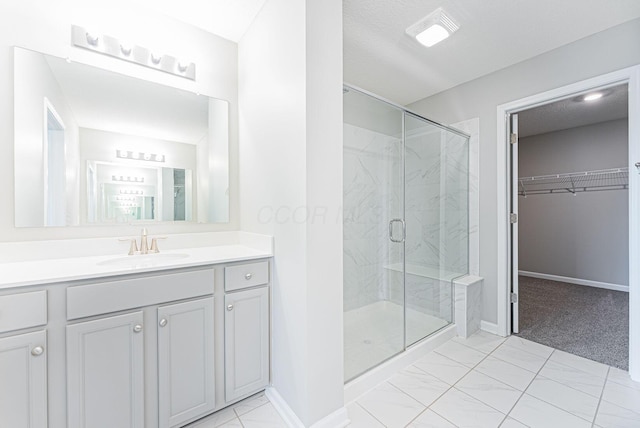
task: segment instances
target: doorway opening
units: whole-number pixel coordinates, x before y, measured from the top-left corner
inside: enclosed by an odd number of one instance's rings
[[[511,287],[514,298],[511,326],[511,332],[529,340],[628,371],[629,306],[628,301],[629,268],[628,145],[628,87],[626,83],[617,86],[597,89],[531,108],[510,113],[511,132],[514,136],[511,142],[511,212],[518,216],[512,224],[512,270]]]
[[[498,167],[498,216],[497,223],[498,269],[497,286],[498,322],[496,331],[506,337],[512,333],[512,320],[519,321],[517,296],[512,295],[511,287],[518,284],[518,258],[512,256],[517,255],[519,248],[511,242],[515,235],[515,243],[518,237],[518,228],[512,226],[511,221],[518,221],[512,214],[518,215],[518,200],[522,196],[512,195],[512,189],[517,189],[519,175],[512,170],[513,149],[518,150],[518,144],[511,144],[511,124],[508,119],[517,113],[540,106],[590,93],[595,90],[606,90],[623,85],[628,85],[628,178],[628,266],[629,352],[628,365],[631,379],[640,381],[640,265],[636,262],[640,257],[640,224],[637,220],[640,216],[640,153],[640,66],[634,66],[507,103],[497,107]],[[589,310],[596,317],[603,311],[596,307]],[[589,194],[576,192],[578,196],[568,195],[572,199]],[[574,187],[570,185],[566,187],[575,191]]]

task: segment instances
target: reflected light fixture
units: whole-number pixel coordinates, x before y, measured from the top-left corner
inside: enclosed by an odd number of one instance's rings
[[[165,155],[161,154],[148,153],[142,152],[124,150],[116,150],[116,157],[124,159],[141,160],[153,162],[165,162]]]
[[[590,93],[584,96],[583,99],[584,101],[589,102],[597,100],[603,97],[603,93],[601,92],[593,92],[595,93]]]
[[[459,25],[440,7],[427,16],[406,29],[406,34],[415,38],[418,42],[427,47],[431,47],[445,39],[459,29]]]

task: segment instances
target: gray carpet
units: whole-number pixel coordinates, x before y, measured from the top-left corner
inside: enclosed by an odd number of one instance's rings
[[[628,371],[628,324],[629,314],[628,293],[534,278],[519,276],[519,308],[520,336],[526,339]]]

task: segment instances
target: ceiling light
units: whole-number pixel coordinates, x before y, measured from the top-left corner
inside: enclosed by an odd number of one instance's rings
[[[432,13],[406,29],[406,33],[411,36],[416,38],[416,40],[425,46],[430,47],[445,39],[459,29],[459,25],[440,7]]]
[[[591,93],[584,96],[583,99],[583,100],[588,102],[597,100],[603,97],[603,93],[599,92],[594,92],[596,93]]]

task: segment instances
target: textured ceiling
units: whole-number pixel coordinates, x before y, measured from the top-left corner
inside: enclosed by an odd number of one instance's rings
[[[344,81],[405,105],[556,48],[619,24],[640,17],[640,0],[343,0],[344,69]],[[460,25],[460,29],[450,38],[431,48],[425,48],[405,34],[405,29],[439,7],[443,7]]]
[[[628,88],[627,84],[599,91],[606,95],[601,99],[590,102],[584,102],[581,95],[574,97],[526,110],[518,114],[519,136],[524,137],[578,127],[612,120],[628,118]]]

